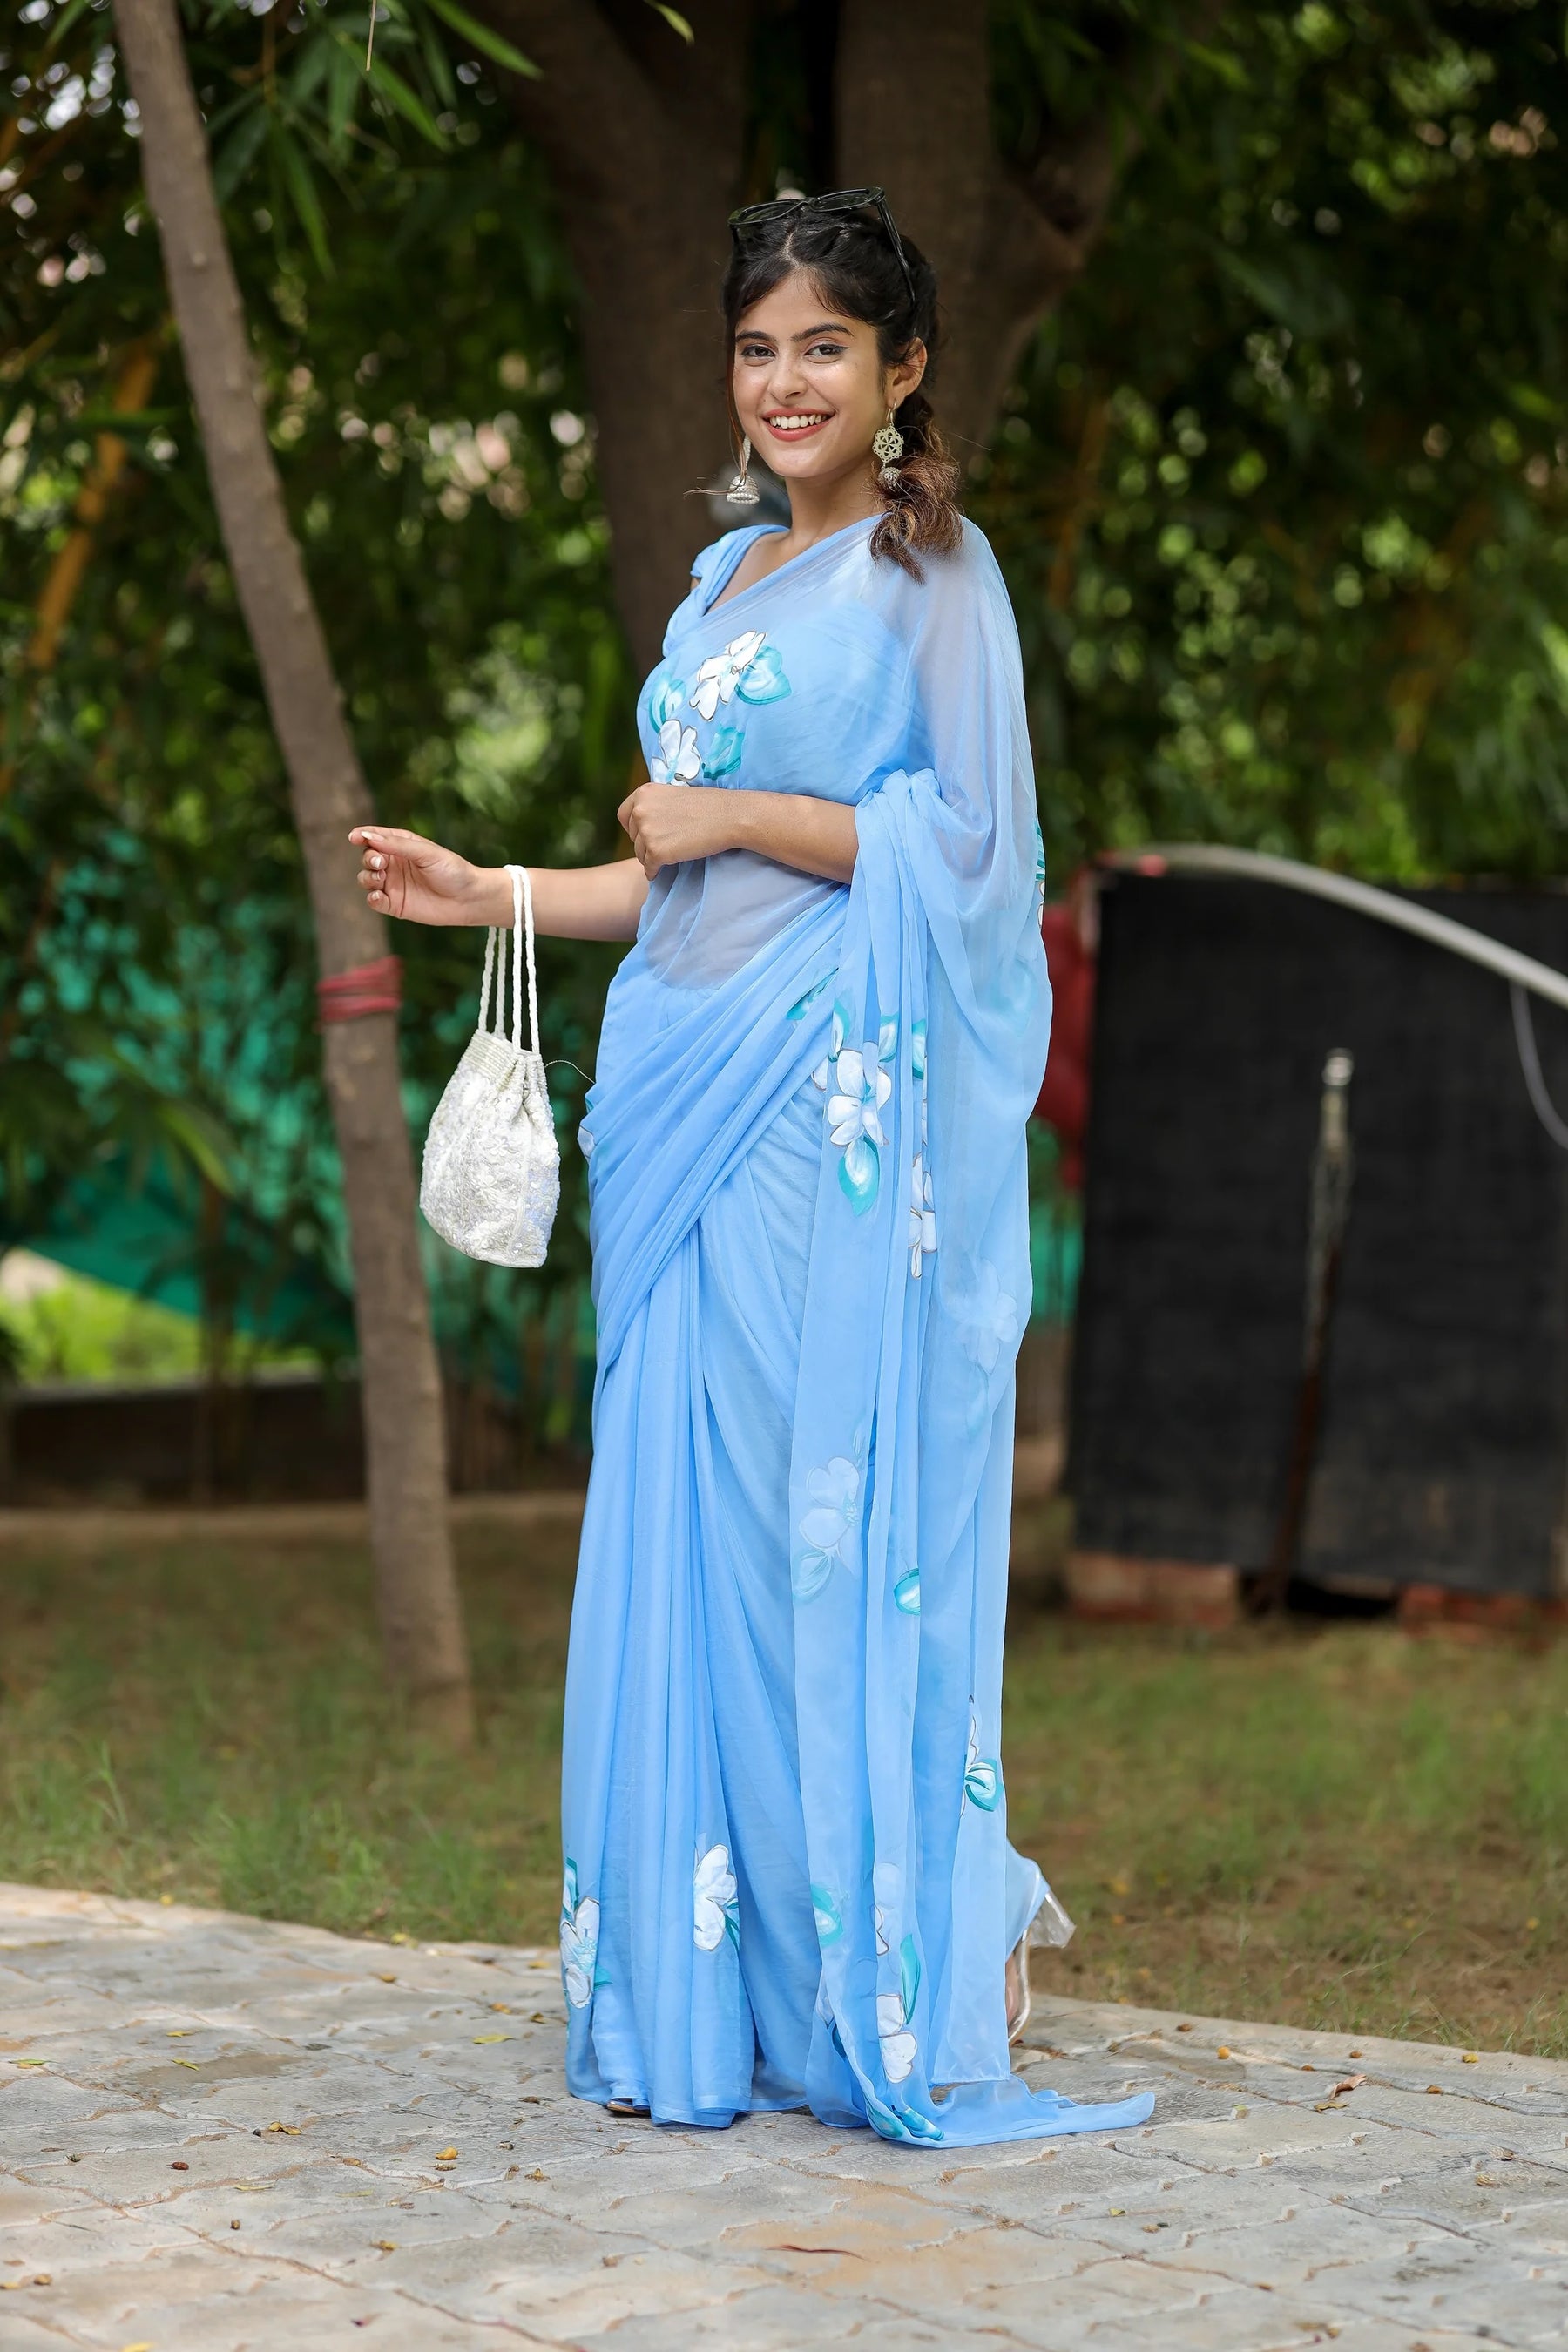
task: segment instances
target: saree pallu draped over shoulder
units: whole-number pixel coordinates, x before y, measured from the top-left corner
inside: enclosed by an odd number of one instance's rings
[[[808,793],[855,806],[859,857],[847,888],[735,851],[660,874],[611,994],[585,1120],[599,1340],[594,1457],[572,1633],[564,1736],[563,1953],[573,2091],[647,2106],[657,2119],[722,2126],[746,2111],[795,2106],[904,2142],[964,2145],[1141,2123],[1152,2101],[1080,2106],[1012,2074],[1005,2028],[1004,1962],[1047,1895],[1043,1877],[1007,1844],[999,1726],[1016,1349],[1029,1301],[1024,1129],[1045,1063],[1050,1004],[1039,926],[1043,868],[1014,622],[990,549],[974,530],[919,583],[870,554],[866,523],[825,541],[714,607],[755,531],[733,532],[700,558],[638,712],[653,780]]]

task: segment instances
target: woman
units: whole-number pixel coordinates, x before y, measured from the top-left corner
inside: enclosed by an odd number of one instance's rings
[[[797,2107],[898,2140],[963,2145],[1142,2122],[1151,2102],[1078,2107],[1011,2074],[1008,2044],[1026,2002],[1025,1935],[1049,1895],[1038,1870],[1007,1846],[998,1752],[1016,1350],[1028,1302],[1024,1129],[1046,1062],[1049,999],[1039,926],[1042,861],[1014,622],[989,547],[963,520],[922,385],[936,338],[934,278],[873,190],[737,215],[724,297],[742,504],[755,446],[790,492],[790,527],[734,530],[700,555],[638,712],[650,777],[620,807],[636,859],[531,876],[538,928],[551,936],[636,940],[611,988],[586,1118],[599,1345],[594,1454],[572,1633],[564,1732],[563,1955],[574,2092],[656,2119],[724,2126],[741,2112]],[[405,832],[358,828],[370,905],[416,921],[509,923],[508,881]]]

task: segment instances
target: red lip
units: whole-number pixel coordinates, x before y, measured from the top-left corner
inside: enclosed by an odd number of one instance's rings
[[[774,425],[770,418],[764,417],[762,421],[773,437],[781,441],[799,442],[813,437],[826,427],[830,419],[826,418],[820,423],[806,426],[782,429]]]

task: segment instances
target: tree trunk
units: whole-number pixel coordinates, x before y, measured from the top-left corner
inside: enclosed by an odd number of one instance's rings
[[[717,288],[725,257],[724,214],[742,195],[752,10],[746,0],[686,0],[694,41],[685,45],[639,0],[471,0],[475,9],[541,68],[538,79],[506,77],[505,96],[551,167],[584,300],[581,323],[618,604],[637,664],[651,665],[693,553],[710,532],[702,502],[692,496],[727,446]],[[1035,153],[1006,163],[992,136],[990,22],[984,7],[949,0],[842,0],[822,28],[820,67],[833,55],[831,100],[825,71],[806,76],[816,119],[804,128],[806,148],[832,159],[839,184],[884,184],[895,215],[933,262],[942,291],[946,348],[935,390],[937,414],[962,463],[980,454],[1029,334],[1082,270],[1101,228],[1120,174],[1183,51],[1176,37],[1126,25],[1122,54],[1108,58],[1100,104],[1068,127],[1045,124]],[[1189,30],[1201,34],[1221,0],[1189,0]]]
[[[560,196],[563,231],[584,293],[580,324],[595,429],[598,479],[612,529],[611,559],[618,608],[639,670],[655,662],[669,613],[686,591],[691,557],[713,536],[702,492],[729,449],[720,284],[727,253],[726,215],[738,198],[744,109],[742,77],[749,11],[741,0],[692,0],[686,9],[698,37],[689,48],[649,9],[640,8],[617,30],[578,0],[480,0],[479,12],[542,68],[538,81],[507,77],[506,97],[549,164]]]
[[[385,929],[353,887],[347,831],[374,814],[350,736],[262,418],[241,302],[214,194],[205,138],[181,38],[174,0],[114,0],[114,16],[130,87],[141,115],[144,171],[223,536],[286,766],[310,888],[321,970],[330,976],[384,954]],[[395,1014],[384,1013],[327,1026],[324,1066],[342,1160],[350,1232],[366,1433],[367,1480],[378,1603],[389,1671],[426,1727],[464,1741],[472,1730],[467,1654],[449,1537],[441,1395],[416,1234],[413,1161],[400,1093]]]
[[[1137,148],[1137,125],[1161,104],[1182,48],[1173,37],[1160,42],[1132,31],[1108,71],[1109,93],[1070,131],[1046,125],[1034,155],[1009,167],[995,152],[991,131],[991,32],[984,7],[954,7],[950,0],[843,0],[836,64],[838,176],[847,184],[883,184],[895,215],[934,265],[941,291],[945,348],[933,397],[940,420],[962,463],[981,453],[1030,334],[1070,289],[1098,242],[1121,173]],[[1198,33],[1218,14],[1218,0],[1189,0],[1189,26]]]

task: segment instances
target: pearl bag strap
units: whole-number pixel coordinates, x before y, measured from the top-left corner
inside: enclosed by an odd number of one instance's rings
[[[512,879],[513,901],[513,1045],[521,1051],[521,1019],[523,964],[526,960],[530,1052],[537,1057],[539,1051],[537,990],[534,945],[534,925],[531,880],[526,867],[520,865],[508,867]]]
[[[493,927],[487,930],[487,943],[482,979],[479,1024],[479,1033],[488,1033],[489,1028],[489,1009],[494,970],[497,932]],[[498,1006],[498,1018],[501,1009]]]

